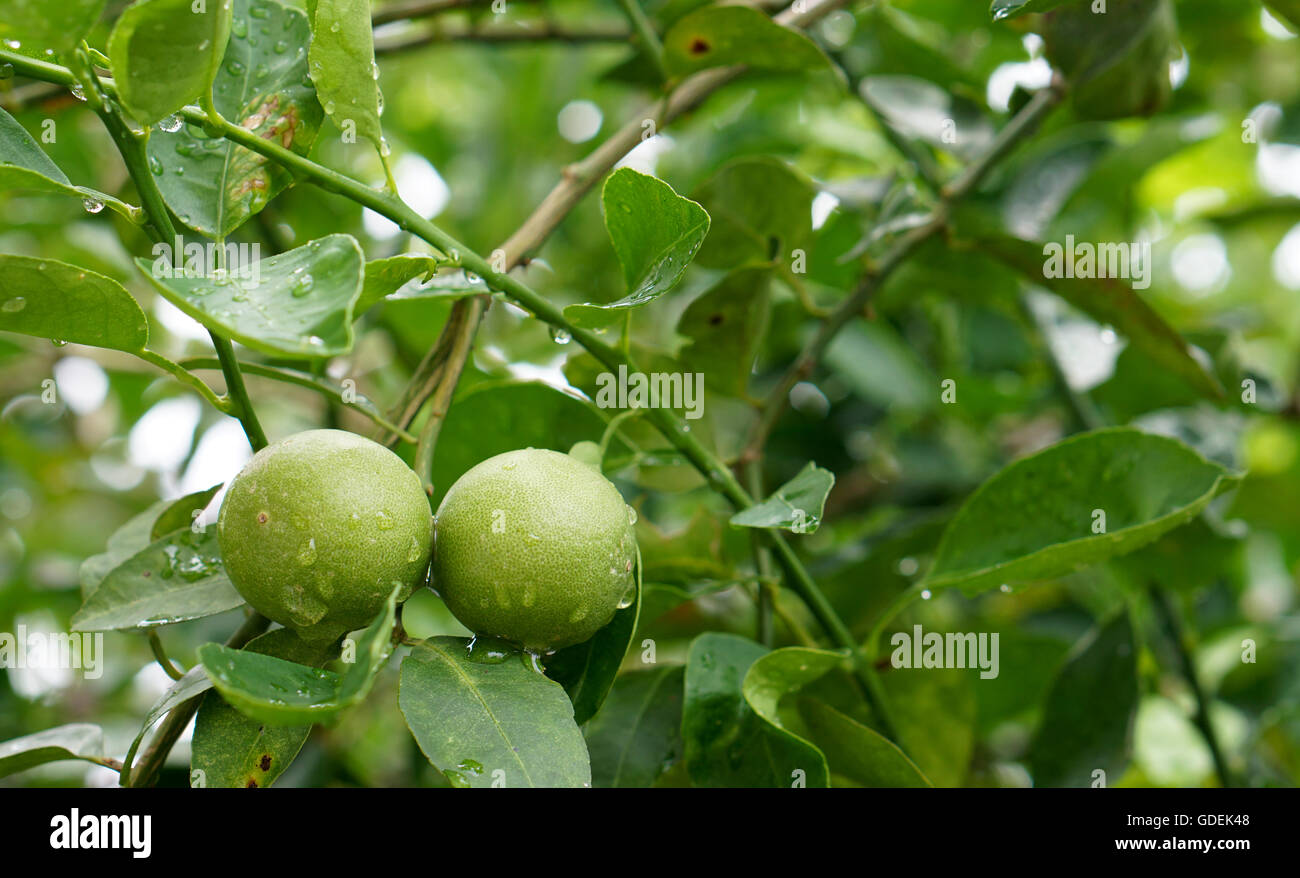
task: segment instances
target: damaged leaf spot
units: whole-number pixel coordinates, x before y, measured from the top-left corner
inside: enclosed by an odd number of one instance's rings
[[[261,758],[259,765],[262,771],[266,772],[270,770],[272,763],[272,757],[268,754],[264,754]]]
[[[246,784],[246,788],[257,788],[260,786],[255,778],[250,778]]]
[[[699,56],[704,54],[711,50],[711,44],[705,38],[697,36],[690,41],[689,48],[689,52],[693,55]]]
[[[717,326],[723,323],[725,319],[723,313],[714,313],[707,319],[710,326]]]

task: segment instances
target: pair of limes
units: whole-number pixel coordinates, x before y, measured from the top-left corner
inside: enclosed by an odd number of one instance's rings
[[[259,451],[229,485],[218,520],[218,538],[227,574],[244,599],[258,612],[312,640],[334,640],[371,622],[396,586],[402,601],[427,580],[432,554],[432,583],[457,618],[474,632],[509,640],[536,651],[583,642],[608,622],[632,594],[636,548],[631,513],[616,488],[594,468],[564,453],[530,448],[499,454],[468,470],[448,491],[434,517],[418,477],[395,453],[370,440],[339,430],[314,430],[295,435]]]

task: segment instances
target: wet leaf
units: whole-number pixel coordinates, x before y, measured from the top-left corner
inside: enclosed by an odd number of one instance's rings
[[[56,260],[0,254],[0,330],[135,353],[143,350],[148,341],[148,325],[143,312],[128,291],[112,278]]]
[[[103,731],[99,726],[85,723],[72,723],[0,743],[0,778],[46,763],[70,759],[82,759],[94,761],[103,755]]]
[[[562,686],[526,665],[526,656],[506,654],[501,661],[486,662],[470,659],[467,639],[435,636],[417,645],[402,663],[398,704],[424,755],[458,787],[587,787],[592,783],[586,744],[573,718],[573,708]]]
[[[213,0],[199,5],[189,0],[136,0],[118,19],[108,39],[107,52],[119,97],[127,111],[141,124],[153,124],[211,91],[231,31],[231,0]]]
[[[233,0],[236,25],[213,85],[214,104],[224,118],[282,147],[305,156],[315,139],[324,116],[307,75],[306,46],[310,35],[306,15],[301,11],[271,0]],[[206,135],[199,126],[187,123],[170,132],[161,127],[151,132],[148,144],[148,161],[164,200],[184,225],[211,237],[225,238],[293,182],[292,174],[282,165],[226,139]],[[245,23],[253,7],[263,12],[252,34]]]
[[[799,533],[811,533],[816,531],[821,522],[825,501],[835,482],[833,473],[810,462],[794,478],[784,484],[765,500],[732,516],[730,520],[733,525],[762,528],[779,528]]]

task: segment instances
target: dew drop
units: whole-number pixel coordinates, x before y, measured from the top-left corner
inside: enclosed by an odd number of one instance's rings
[[[23,310],[26,306],[27,302],[24,297],[19,296],[7,300],[0,307],[1,310],[7,313],[16,313]]]
[[[556,327],[552,327],[550,331],[551,339],[557,344],[564,345],[569,343],[572,338],[571,334],[566,330]]]
[[[291,291],[294,298],[301,298],[309,294],[312,290],[314,286],[314,279],[311,274],[303,274],[292,284]]]
[[[408,563],[414,563],[420,560],[422,553],[421,547],[419,542],[413,535],[409,542],[407,559]]]
[[[627,507],[628,519],[628,524],[635,524],[638,520],[638,513],[633,507],[629,506]]]
[[[247,21],[241,18],[236,18],[231,21],[231,32],[233,36],[241,39],[247,37]]]
[[[74,98],[80,101],[86,101],[84,90],[80,84],[75,84],[71,86],[70,91]]]
[[[52,338],[49,343],[53,345],[57,348],[67,347],[68,343],[64,339],[58,338]]]
[[[178,114],[173,114],[164,118],[158,123],[158,127],[163,131],[169,133],[174,133],[180,130],[184,122]]]
[[[377,524],[380,530],[391,530],[395,523],[391,515],[385,511],[381,511],[376,514]]]
[[[162,164],[156,157],[151,155],[148,159],[148,164],[152,173],[156,176],[160,175],[164,172],[164,168]]]
[[[81,199],[81,206],[85,208],[87,213],[98,213],[104,209],[104,203],[97,198],[92,198],[88,197]]]
[[[12,64],[5,62],[7,63],[0,64],[0,80],[4,80],[12,78],[15,74],[15,70]]]

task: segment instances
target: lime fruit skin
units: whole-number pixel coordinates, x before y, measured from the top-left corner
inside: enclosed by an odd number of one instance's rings
[[[636,548],[631,511],[617,490],[598,470],[568,455],[550,450],[528,448],[496,455],[470,469],[448,490],[435,516],[433,584],[453,614],[474,632],[511,641],[530,650],[551,650],[585,641],[611,620],[615,612],[634,595]]]
[[[324,429],[298,433],[259,451],[229,484],[217,522],[218,539],[228,577],[250,606],[270,619],[295,630],[307,641],[333,640],[371,623],[396,585],[402,601],[427,580],[433,523],[428,500],[417,476],[395,453],[370,440],[345,431]]]

